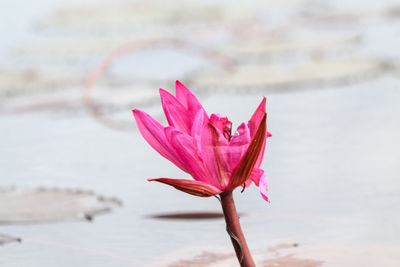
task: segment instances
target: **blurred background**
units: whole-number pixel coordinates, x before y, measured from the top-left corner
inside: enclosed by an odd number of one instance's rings
[[[271,133],[262,167],[269,177],[270,204],[263,201],[255,186],[235,195],[242,223],[250,247],[259,266],[400,266],[400,48],[400,5],[397,0],[374,1],[312,0],[278,1],[114,1],[16,0],[0,2],[0,242],[0,266],[216,266],[237,266],[222,218],[218,199],[193,197],[159,184],[148,183],[145,178],[156,177],[189,178],[150,148],[139,134],[130,110],[139,107],[166,124],[157,92],[160,87],[173,92],[176,79],[194,91],[209,113],[226,113],[235,126],[248,120],[263,96],[267,97],[268,129]],[[186,213],[200,214],[203,219],[194,219]]]

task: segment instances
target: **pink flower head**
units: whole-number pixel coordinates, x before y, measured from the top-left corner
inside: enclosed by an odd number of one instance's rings
[[[141,110],[134,109],[133,114],[135,118],[140,132],[146,141],[159,153],[184,171],[190,174],[194,180],[164,178],[150,179],[148,181],[158,181],[172,186],[177,189],[196,196],[207,197],[232,191],[239,186],[249,187],[252,181],[259,187],[262,197],[268,201],[267,192],[267,178],[263,170],[259,168],[262,161],[266,143],[266,139],[270,136],[266,129],[266,99],[264,98],[248,122],[240,124],[235,134],[231,135],[231,123],[226,116],[219,114],[213,114],[209,116],[194,94],[181,83],[176,80],[176,97],[165,90],[160,89],[161,101],[169,126],[164,127],[149,115]]]

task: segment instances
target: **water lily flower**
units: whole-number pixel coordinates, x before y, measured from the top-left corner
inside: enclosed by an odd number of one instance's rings
[[[169,125],[165,127],[145,112],[135,109],[133,111],[140,133],[149,144],[160,154],[185,172],[191,175],[195,180],[166,178],[149,179],[149,181],[155,181],[171,185],[177,189],[196,196],[207,197],[213,196],[227,192],[231,192],[238,186],[248,187],[253,183],[258,187],[263,198],[268,201],[267,192],[267,177],[264,171],[260,167],[263,158],[267,137],[271,136],[266,129],[266,98],[263,99],[248,122],[239,125],[236,132],[232,135],[232,124],[225,115],[213,114],[209,116],[194,94],[180,82],[176,80],[176,97],[165,90],[160,89],[161,102]]]

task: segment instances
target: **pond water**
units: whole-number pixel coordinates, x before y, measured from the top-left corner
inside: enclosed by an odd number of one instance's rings
[[[400,218],[397,208],[400,203],[398,176],[400,169],[398,162],[400,147],[399,137],[400,93],[397,89],[399,82],[388,77],[367,84],[298,93],[273,95],[268,98],[268,127],[274,136],[269,141],[263,166],[270,179],[270,204],[264,202],[254,187],[236,195],[238,209],[243,214],[241,220],[251,247],[256,251],[272,245],[281,240],[292,240],[301,244],[340,244],[344,246],[376,245],[398,247]],[[22,237],[23,243],[2,247],[0,261],[3,266],[22,266],[32,261],[41,266],[52,266],[56,261],[59,266],[83,265],[96,266],[135,266],[140,263],[150,262],[156,256],[167,254],[183,248],[194,247],[204,248],[229,246],[222,219],[204,220],[156,220],[147,217],[160,213],[201,211],[220,211],[218,200],[192,197],[160,184],[146,182],[147,177],[172,177],[183,178],[187,176],[150,149],[137,132],[127,133],[104,128],[88,116],[76,117],[46,114],[1,117],[3,145],[1,163],[2,177],[0,185],[15,185],[25,187],[43,186],[76,187],[91,189],[106,195],[115,196],[123,200],[124,205],[110,214],[98,217],[92,222],[67,222],[47,224],[1,226],[2,232]],[[228,114],[236,123],[247,119],[260,99],[259,95],[217,94],[203,99],[206,109]]]
[[[22,238],[22,243],[15,242],[0,246],[0,266],[210,266],[237,266],[222,218],[197,219],[155,218],[159,215],[192,212],[221,212],[220,204],[216,198],[197,198],[157,183],[149,183],[145,179],[156,177],[190,178],[154,151],[137,132],[131,111],[136,105],[158,118],[162,118],[162,109],[156,97],[158,87],[171,88],[175,78],[186,80],[195,89],[208,112],[227,114],[236,126],[249,118],[263,96],[267,96],[268,129],[273,135],[268,141],[263,167],[269,178],[270,204],[263,201],[254,185],[243,192],[235,191],[235,198],[248,243],[260,266],[272,266],[274,258],[294,256],[307,259],[303,266],[400,266],[400,181],[400,88],[398,52],[399,21],[391,2],[376,6],[372,2],[355,12],[350,12],[356,3],[342,6],[341,1],[313,2],[308,4],[302,1],[273,8],[277,16],[265,17],[265,7],[257,12],[248,7],[238,14],[236,9],[223,1],[219,4],[233,12],[220,19],[218,7],[208,14],[220,28],[205,30],[210,26],[200,20],[206,11],[191,18],[182,14],[175,20],[144,8],[151,16],[150,23],[145,21],[146,17],[130,21],[122,33],[109,34],[114,28],[123,25],[112,11],[109,20],[96,17],[93,25],[88,23],[85,8],[54,18],[53,10],[67,6],[63,1],[51,4],[43,0],[41,4],[47,8],[24,15],[14,39],[0,43],[1,53],[5,59],[1,65],[2,73],[13,73],[40,63],[39,76],[47,77],[47,69],[60,66],[53,83],[41,78],[33,81],[36,89],[29,82],[16,85],[17,96],[1,95],[0,118],[0,189],[12,186],[19,188],[78,188],[121,200],[123,205],[95,218],[92,222],[82,220],[26,224],[0,224],[0,233]],[[203,70],[216,67],[211,61],[178,54],[175,50],[150,50],[122,60],[103,76],[95,100],[107,104],[101,112],[109,119],[118,119],[127,126],[128,131],[108,127],[83,104],[80,96],[85,76],[110,50],[107,42],[115,41],[117,45],[147,35],[131,25],[145,24],[155,37],[185,32],[192,41],[199,38],[210,47],[226,52],[227,42],[238,42],[246,36],[254,43],[264,42],[265,29],[249,26],[251,20],[265,23],[278,49],[274,50],[259,48],[260,58],[251,44],[239,44],[235,55],[223,56],[236,60],[229,75],[235,76],[235,68],[261,63],[290,81],[262,77],[261,81],[238,80],[248,87],[239,89],[223,85],[214,90],[207,85],[196,89],[196,79],[210,75]],[[349,63],[344,71],[337,75],[340,64],[318,72],[319,62],[339,58],[351,61],[354,55],[373,63],[372,71],[356,69]],[[139,64],[147,58],[162,60],[165,67],[176,58],[181,61],[155,78],[151,78],[154,63]],[[326,5],[336,7],[329,18],[321,19],[320,29],[299,14],[317,15]],[[338,46],[321,47],[303,43],[309,37],[318,41],[327,32],[340,41]],[[74,71],[76,66],[84,70],[76,80],[55,80],[69,70]],[[299,62],[310,68],[304,73],[286,72]],[[129,68],[139,71],[142,81],[131,84]],[[31,29],[39,19],[49,28],[39,34]],[[76,15],[84,27],[78,32],[75,24],[62,19]],[[8,75],[0,76],[0,94],[12,81]],[[127,103],[122,100],[131,89],[137,93],[137,100]],[[86,30],[96,43],[94,51],[87,50]],[[342,34],[359,37],[355,42],[341,44]],[[55,40],[73,40],[72,46],[57,48]],[[11,59],[15,47],[25,55]],[[164,32],[157,24],[165,20],[169,23]],[[238,23],[233,31],[225,20]],[[2,29],[3,37],[12,34],[6,28]],[[32,50],[41,41],[44,48]],[[12,25],[12,18],[0,9]],[[390,18],[382,15],[392,10]],[[111,27],[100,31],[102,24]],[[111,101],[109,95],[121,97]],[[185,10],[194,10],[186,3]],[[121,39],[128,31],[129,37]],[[16,3],[13,10],[20,10]],[[77,44],[85,44],[75,50]],[[82,59],[79,55],[90,54]]]

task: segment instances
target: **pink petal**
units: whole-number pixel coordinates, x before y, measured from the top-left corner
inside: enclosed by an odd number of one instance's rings
[[[219,189],[209,184],[199,181],[188,180],[182,179],[158,178],[159,179],[148,179],[148,181],[155,181],[167,184],[172,186],[181,191],[197,196],[204,197],[208,197],[216,195],[221,193],[222,191]]]
[[[220,184],[224,189],[228,186],[231,175],[231,172],[229,160],[229,151],[228,140],[224,137],[223,133],[219,132],[212,124],[209,124],[209,130],[211,130],[212,146],[216,164],[218,171],[218,179]]]
[[[247,188],[251,185],[252,181],[253,180],[249,179],[245,181],[244,186],[246,188]]]
[[[206,160],[204,160],[205,164],[210,171],[210,175],[216,178],[220,184],[221,188],[226,188],[229,184],[230,179],[232,175],[232,167],[230,163],[230,152],[229,141],[225,137],[222,132],[217,129],[213,124],[209,123],[202,138],[202,152],[207,152],[202,154],[202,158]]]
[[[268,186],[268,182],[266,174],[263,171],[263,174],[259,180],[259,189],[262,196],[265,201],[269,202],[269,200],[267,196]]]
[[[214,131],[216,131],[212,125],[212,124],[208,123],[202,130],[201,140],[198,144],[199,146],[200,156],[203,161],[209,179],[213,181],[209,183],[211,183],[222,189],[224,184],[221,180],[221,171],[218,164],[219,160],[218,156],[216,153],[216,146],[214,138]]]
[[[165,133],[172,147],[182,163],[184,164],[188,171],[193,177],[195,180],[202,181],[207,183],[212,184],[212,182],[203,163],[203,160],[200,158],[199,153],[195,139],[192,137],[179,131],[172,127],[166,127]]]
[[[205,110],[199,101],[193,93],[185,86],[179,81],[176,81],[176,97],[179,102],[185,107],[187,111],[187,116],[191,119],[188,121],[193,121],[195,117],[199,110],[202,110],[207,118],[208,118],[208,116]]]
[[[195,117],[199,111],[202,111],[204,113],[204,117],[208,118],[208,117],[207,113],[203,107],[197,99],[193,94],[189,94],[191,95],[187,95],[187,101],[188,105],[187,110],[187,115],[190,121],[194,120]]]
[[[187,115],[186,109],[175,97],[165,90],[160,88],[159,90],[161,98],[162,105],[167,119],[170,126],[172,126],[181,131],[190,134],[191,128],[191,124]]]
[[[249,144],[251,140],[250,136],[250,132],[246,124],[242,123],[238,128],[237,130],[237,134],[234,135],[231,140],[229,144],[229,160],[232,172],[236,169],[242,158],[246,152],[248,148]]]
[[[198,145],[198,149],[201,150],[201,141],[203,133],[205,127],[207,127],[208,122],[208,118],[205,117],[203,112],[200,110],[199,110],[194,119],[190,135],[195,139]]]
[[[188,88],[179,81],[177,80],[175,84],[176,93],[176,97],[179,102],[184,106],[187,108],[188,106],[187,100],[187,96],[190,94],[192,94]]]
[[[261,178],[264,174],[264,170],[256,168],[254,168],[250,176],[250,177],[249,181],[250,180],[254,182],[256,186],[259,186],[260,180]]]
[[[254,182],[257,187],[258,185],[261,194],[264,199],[269,202],[269,200],[267,196],[268,186],[268,182],[267,177],[263,169],[254,168],[252,172],[249,179],[246,182],[246,188],[250,186],[252,181],[253,182]]]
[[[139,130],[143,137],[157,152],[183,170],[183,171],[188,172],[184,164],[182,163],[167,139],[164,133],[164,127],[149,115],[141,110],[136,109],[132,111],[136,121]]]
[[[222,133],[227,140],[230,140],[231,136],[231,130],[232,122],[230,122],[226,116],[219,114],[211,114],[210,119],[210,121],[214,126],[217,129]]]

